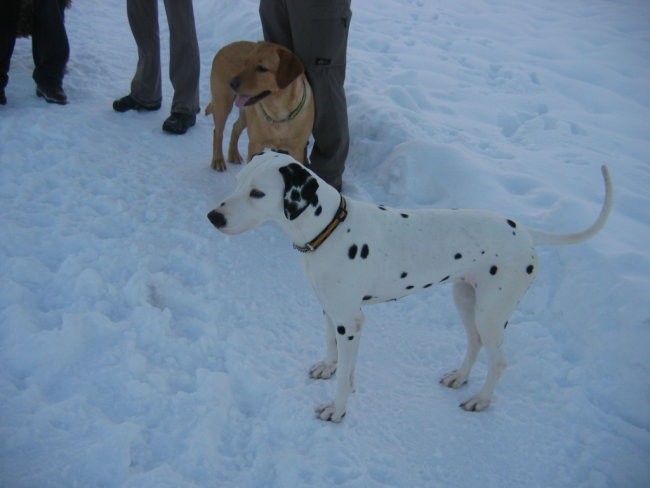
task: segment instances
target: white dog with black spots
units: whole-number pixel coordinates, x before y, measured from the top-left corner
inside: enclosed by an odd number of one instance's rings
[[[606,166],[602,167],[606,193],[603,207],[596,221],[585,231],[573,234],[550,234],[525,228],[511,219],[487,211],[435,209],[400,210],[345,198],[311,171],[285,154],[267,152],[257,156],[237,175],[237,186],[233,194],[207,215],[213,225],[226,234],[237,234],[254,228],[265,221],[272,220],[278,223],[301,253],[305,272],[324,311],[327,342],[326,358],[312,367],[309,372],[311,378],[328,379],[336,372],[337,386],[334,401],[318,407],[315,414],[322,420],[340,422],[345,414],[348,397],[354,389],[354,375],[360,339],[364,322],[363,305],[394,300],[437,284],[452,283],[454,298],[467,334],[467,352],[460,366],[442,377],[441,383],[455,389],[466,383],[481,346],[486,348],[489,373],[480,391],[460,405],[466,411],[481,411],[489,405],[492,393],[505,366],[502,344],[505,326],[518,303],[533,281],[537,270],[536,246],[578,243],[594,235],[606,222],[612,206],[612,186]]]

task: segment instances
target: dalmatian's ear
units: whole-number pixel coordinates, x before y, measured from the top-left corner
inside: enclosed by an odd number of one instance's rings
[[[318,181],[301,165],[297,163],[290,163],[292,164],[278,168],[283,178],[285,186],[284,197],[284,212],[286,219],[293,220],[301,215],[303,211],[311,205],[318,206],[318,201],[317,190],[319,186]]]

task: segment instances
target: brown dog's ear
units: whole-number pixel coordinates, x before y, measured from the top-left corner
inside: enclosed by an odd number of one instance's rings
[[[297,55],[285,48],[278,47],[277,51],[280,61],[278,69],[276,73],[276,83],[280,89],[284,89],[290,84],[299,76],[304,72],[304,67]]]

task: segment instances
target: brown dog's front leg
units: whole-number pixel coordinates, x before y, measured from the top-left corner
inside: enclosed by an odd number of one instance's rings
[[[222,146],[223,130],[218,130],[216,127],[213,131],[213,155],[211,163],[211,168],[218,171],[226,171],[226,166],[222,151]]]
[[[238,149],[238,141],[243,131],[246,127],[246,118],[245,111],[240,109],[238,118],[234,124],[231,131],[231,135],[229,143],[228,154],[228,161],[237,164],[242,164],[243,159]]]

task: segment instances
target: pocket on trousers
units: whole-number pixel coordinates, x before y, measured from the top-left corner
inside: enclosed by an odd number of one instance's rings
[[[305,62],[314,67],[344,66],[346,61],[348,33],[352,14],[347,0],[340,1],[322,0],[305,0],[305,3],[310,3],[312,8],[310,18],[306,26],[309,30],[309,47]]]

